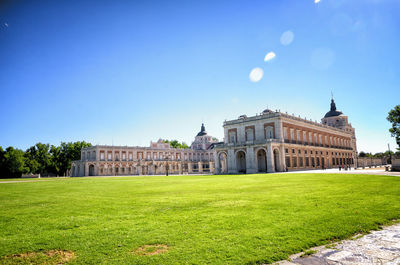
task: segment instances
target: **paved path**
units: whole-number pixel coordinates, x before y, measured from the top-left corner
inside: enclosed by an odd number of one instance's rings
[[[300,257],[301,253],[291,256],[289,261],[282,261],[274,264],[285,265],[292,265],[296,264],[309,265],[336,265],[341,264],[345,265],[366,264],[375,264],[396,265],[400,264],[400,224],[389,226],[379,231],[375,231],[369,234],[353,240],[346,240],[339,243],[332,248],[322,247],[312,248],[318,252],[308,257]]]
[[[328,169],[324,170],[320,169],[314,170],[301,170],[297,171],[281,172],[273,173],[276,174],[282,174],[287,173],[291,174],[306,173],[322,173],[320,174],[326,173],[330,174],[334,173],[345,174],[362,174],[379,175],[383,175],[400,176],[400,172],[386,171],[382,168],[369,168],[353,170],[355,169],[353,167],[352,170],[340,170],[336,168],[332,168],[334,169]]]

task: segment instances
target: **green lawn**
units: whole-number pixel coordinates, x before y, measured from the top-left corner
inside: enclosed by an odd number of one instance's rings
[[[198,176],[170,176],[97,178],[68,178],[34,182],[0,184],[0,257],[20,253],[53,250],[71,250],[77,256],[70,264],[238,264],[271,262],[286,259],[289,255],[312,247],[348,237],[356,233],[369,231],[400,217],[400,177],[338,174],[261,174],[256,175]],[[149,256],[137,255],[139,247],[152,244],[167,245],[168,251],[157,255]],[[15,262],[2,258],[0,263]]]

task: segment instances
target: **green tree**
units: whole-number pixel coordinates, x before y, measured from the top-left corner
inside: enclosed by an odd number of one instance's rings
[[[27,173],[29,169],[25,166],[25,160],[24,153],[23,151],[19,149],[15,149],[12,147],[8,147],[5,152],[4,155],[4,171],[2,176],[0,177],[21,177],[22,174]]]
[[[5,176],[6,171],[5,162],[5,152],[1,146],[0,147],[0,178],[4,176]]]
[[[398,150],[400,150],[400,105],[398,105],[393,108],[395,109],[390,110],[388,114],[387,120],[392,124],[392,128],[389,129],[389,133],[390,132],[392,137],[395,137],[397,143],[399,147],[398,146]]]
[[[165,143],[169,143],[172,148],[176,148],[185,149],[191,148],[184,142],[181,143],[177,140],[161,140]]]
[[[57,146],[51,145],[49,152],[50,156],[50,163],[48,167],[48,172],[51,173],[58,175],[60,175],[62,174],[60,170],[61,168],[62,161],[61,152],[61,148]]]
[[[67,142],[69,143],[62,142],[60,146],[59,161],[59,175],[65,175],[67,174],[71,167],[71,162],[74,160],[80,160],[81,153],[81,149],[83,148],[92,146],[91,144],[84,141],[78,141],[76,142]]]
[[[34,146],[33,146],[26,150],[25,155],[26,160],[27,158],[27,164],[29,167],[30,172],[36,174],[41,173],[39,174],[49,173],[51,168],[51,163],[50,148],[49,144],[43,144],[39,142]]]

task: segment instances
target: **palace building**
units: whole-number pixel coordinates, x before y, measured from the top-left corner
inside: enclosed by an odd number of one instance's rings
[[[242,114],[238,119],[224,122],[224,142],[215,144],[215,166],[216,174],[223,174],[269,172],[280,172],[289,170],[318,169],[346,166],[354,166],[357,153],[355,130],[348,121],[348,117],[336,109],[335,103],[332,97],[330,110],[322,119],[320,123],[276,111],[264,110],[261,114],[251,117]]]
[[[196,136],[190,148],[186,149],[172,148],[169,143],[163,141],[151,142],[149,147],[108,146],[99,145],[81,149],[81,160],[72,162],[71,171],[72,176],[132,175],[153,175],[170,173],[171,174],[226,174],[272,172],[282,172],[290,170],[319,169],[348,166],[355,166],[357,154],[355,131],[344,114],[336,109],[336,105],[332,97],[330,109],[322,119],[320,123],[276,111],[267,109],[258,115],[250,117],[242,115],[237,119],[224,122],[224,141],[220,142],[208,135],[203,124],[200,131]]]
[[[108,146],[102,145],[98,145],[81,149],[81,160],[76,161],[72,161],[71,170],[71,176],[77,177],[82,176],[137,175],[149,175],[166,174],[167,170],[171,174],[183,174],[200,173],[214,174],[214,152],[211,148],[217,140],[207,134],[203,123],[200,131],[191,145],[191,148],[185,149],[172,148],[169,143],[160,140],[156,142],[151,142],[149,147]]]

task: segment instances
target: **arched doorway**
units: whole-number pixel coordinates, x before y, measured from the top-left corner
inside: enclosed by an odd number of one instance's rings
[[[220,173],[222,174],[226,174],[227,172],[227,157],[226,153],[223,152],[219,154],[219,159],[220,169]]]
[[[259,149],[257,153],[257,160],[258,172],[266,172],[267,170],[267,164],[266,153],[264,149]]]
[[[246,173],[246,155],[244,151],[238,151],[236,154],[236,159],[237,169],[238,173]]]
[[[273,152],[274,158],[274,170],[275,172],[279,171],[283,171],[284,170],[280,168],[280,158],[279,151],[276,149],[275,148]]]
[[[89,165],[89,176],[94,176],[95,175],[94,172],[94,165]]]

